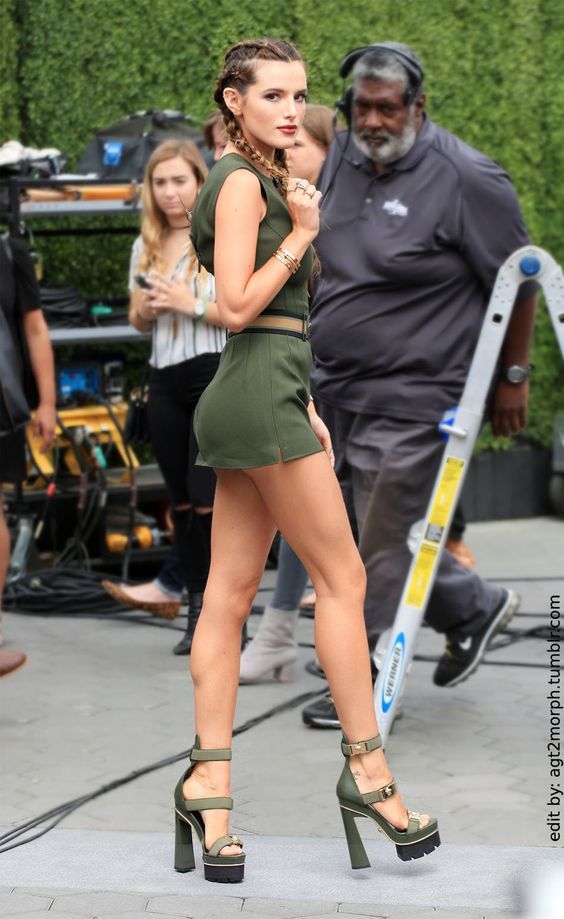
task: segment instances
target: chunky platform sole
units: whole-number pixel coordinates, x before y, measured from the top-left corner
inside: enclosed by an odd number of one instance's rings
[[[244,880],[244,855],[238,856],[209,856],[205,850],[203,841],[199,839],[202,843],[204,871],[204,876],[207,881],[222,883],[237,883]],[[197,822],[192,822],[175,811],[175,850],[174,867],[176,871],[184,873],[195,869],[195,862],[192,832],[193,828],[200,839],[199,828]]]
[[[441,842],[439,832],[437,831],[429,837],[419,842],[406,845],[396,845],[397,856],[403,861],[407,861],[419,858],[431,853],[440,846]]]
[[[349,853],[352,869],[370,868],[370,863],[356,823],[357,818],[371,819],[368,815],[356,810],[340,801],[340,807]],[[414,842],[403,844],[396,844],[396,851],[399,858],[404,861],[420,858],[432,852],[440,846],[440,837],[438,831],[434,831],[429,836]],[[376,823],[380,832],[389,837],[385,829],[381,827],[376,819],[372,818]]]
[[[222,883],[241,883],[244,879],[244,864],[231,866],[225,865],[208,865],[204,860],[204,876],[207,881]]]

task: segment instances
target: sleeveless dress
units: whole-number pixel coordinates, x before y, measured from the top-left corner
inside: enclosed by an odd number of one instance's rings
[[[252,468],[285,462],[323,450],[311,427],[308,411],[309,397],[309,379],[312,357],[309,341],[278,332],[244,332],[228,337],[216,375],[200,398],[195,414],[194,425],[200,452],[196,463],[217,468]],[[227,176],[239,168],[251,171],[260,181],[262,194],[267,206],[266,214],[259,226],[255,270],[265,264],[292,229],[292,223],[284,201],[276,190],[272,179],[263,175],[238,153],[226,155],[216,163],[205,182],[196,203],[192,221],[192,237],[199,259],[210,273],[214,273],[215,208],[219,193]],[[308,316],[307,282],[312,266],[312,248],[302,258],[300,269],[288,279],[280,291],[260,315],[299,318],[307,330]]]

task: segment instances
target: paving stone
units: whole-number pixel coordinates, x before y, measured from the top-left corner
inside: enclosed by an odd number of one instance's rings
[[[359,903],[340,903],[338,909],[338,918],[343,914],[347,916],[359,916],[378,917],[378,919],[388,919],[394,906]]]
[[[374,906],[370,907],[373,911],[370,913],[363,915],[368,916],[368,919],[386,919],[387,914],[385,912],[381,912],[377,911],[378,907]],[[338,911],[337,916],[341,919],[358,919],[358,913],[354,914],[349,912],[344,912]],[[324,917],[320,917],[320,919],[324,919]]]
[[[393,905],[351,904],[342,903],[339,907],[338,917],[344,914],[352,919],[356,916],[375,917],[386,919],[487,919],[512,919],[517,915],[510,911],[502,910],[487,910],[483,908],[471,908],[459,907],[447,909],[431,906]]]
[[[53,898],[49,896],[38,896],[15,891],[7,893],[6,892],[0,893],[0,917],[8,912],[15,913],[24,913],[46,911],[50,908]]]
[[[1,912],[2,919],[36,919],[42,913],[32,912],[25,912],[21,913],[17,912],[6,912],[8,913]],[[92,913],[85,913],[65,914],[66,919],[95,919]]]
[[[287,917],[287,919],[297,919],[303,917],[330,915],[335,916],[337,912],[337,904],[317,901],[298,901],[270,900],[262,898],[249,898],[244,901],[243,914],[248,913],[254,915],[263,912],[269,916],[276,917]]]
[[[24,887],[12,888],[18,893],[24,893],[49,897],[53,899],[58,897],[77,893],[76,889],[67,888]],[[88,893],[88,891],[81,889],[80,893]]]
[[[113,892],[92,892],[86,893],[80,892],[58,896],[52,905],[51,912],[89,914],[99,916],[125,912],[141,912],[145,910],[148,898],[144,895],[128,894]]]
[[[154,913],[170,916],[188,916],[192,919],[212,919],[212,913],[225,916],[241,913],[244,901],[242,897],[215,896],[215,894],[208,897],[171,895],[154,897],[150,899],[147,905],[147,911],[152,917]]]
[[[336,913],[325,913],[315,917],[315,919],[335,919],[336,916],[339,919],[358,919],[358,914],[338,912]],[[369,919],[385,919],[385,914],[383,913],[372,912],[364,915],[368,915]],[[371,907],[371,909],[376,909],[376,907]]]
[[[120,912],[96,914],[96,919],[147,919],[147,911],[120,911]],[[151,919],[171,919],[171,914],[157,913],[151,913]],[[188,914],[179,912],[173,915],[179,919],[192,919],[192,913]],[[205,915],[207,919],[212,919],[212,914],[208,912]],[[214,913],[213,916],[223,916],[226,914],[224,913]]]

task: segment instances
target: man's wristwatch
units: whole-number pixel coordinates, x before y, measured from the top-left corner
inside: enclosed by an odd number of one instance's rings
[[[533,369],[532,364],[525,367],[517,364],[513,364],[506,368],[502,372],[502,377],[507,381],[513,384],[520,384],[529,378],[531,370]]]

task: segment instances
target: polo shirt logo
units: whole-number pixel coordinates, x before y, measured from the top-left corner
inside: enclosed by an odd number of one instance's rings
[[[395,199],[391,201],[386,201],[383,205],[383,210],[390,214],[394,216],[406,217],[408,214],[408,207],[402,204],[399,199]]]

